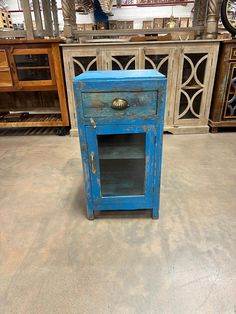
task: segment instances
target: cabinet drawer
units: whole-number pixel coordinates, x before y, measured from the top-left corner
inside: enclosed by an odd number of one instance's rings
[[[82,100],[82,109],[84,117],[106,117],[117,118],[125,116],[138,116],[143,117],[156,115],[158,111],[157,108],[157,91],[146,91],[114,92],[111,91],[107,92],[95,92],[83,93],[81,94]]]
[[[0,68],[3,67],[7,67],[9,66],[8,63],[6,52],[5,50],[0,49]]]
[[[2,71],[1,70],[0,68],[0,87],[11,86],[12,86],[12,80],[10,70],[6,70]]]

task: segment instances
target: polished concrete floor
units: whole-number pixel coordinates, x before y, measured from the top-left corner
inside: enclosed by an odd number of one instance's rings
[[[77,138],[51,136],[36,136],[0,137],[0,313],[44,314],[51,313],[119,314],[154,313],[176,313],[180,314],[201,313],[236,313],[236,133],[202,135],[164,136],[163,170],[161,196],[161,215],[158,221],[150,219],[150,213],[100,215],[95,221],[88,221],[86,217],[81,163]]]

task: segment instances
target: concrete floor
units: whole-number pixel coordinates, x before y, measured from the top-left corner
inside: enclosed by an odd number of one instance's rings
[[[123,314],[142,313],[220,313],[236,313],[236,194],[235,190],[236,176],[236,133],[178,136],[164,135],[164,148],[161,199],[161,216],[159,221],[150,220],[150,213],[131,216],[124,214],[124,218],[111,214],[91,222],[86,219],[81,163],[77,138],[52,136],[0,137],[0,234],[1,238],[0,257],[0,313],[47,313]]]

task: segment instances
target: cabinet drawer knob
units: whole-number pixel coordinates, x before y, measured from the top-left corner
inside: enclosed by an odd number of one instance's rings
[[[112,102],[111,108],[117,110],[123,110],[127,108],[128,107],[129,107],[127,100],[119,98],[115,98]]]

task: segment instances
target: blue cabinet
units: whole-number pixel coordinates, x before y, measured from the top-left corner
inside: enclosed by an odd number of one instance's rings
[[[162,142],[166,81],[163,75],[153,70],[135,70],[133,71],[92,71],[83,73],[75,78],[74,85],[79,134],[84,172],[85,189],[87,193],[87,211],[89,219],[93,219],[96,210],[126,210],[151,209],[153,218],[159,218],[160,181],[161,171]]]

